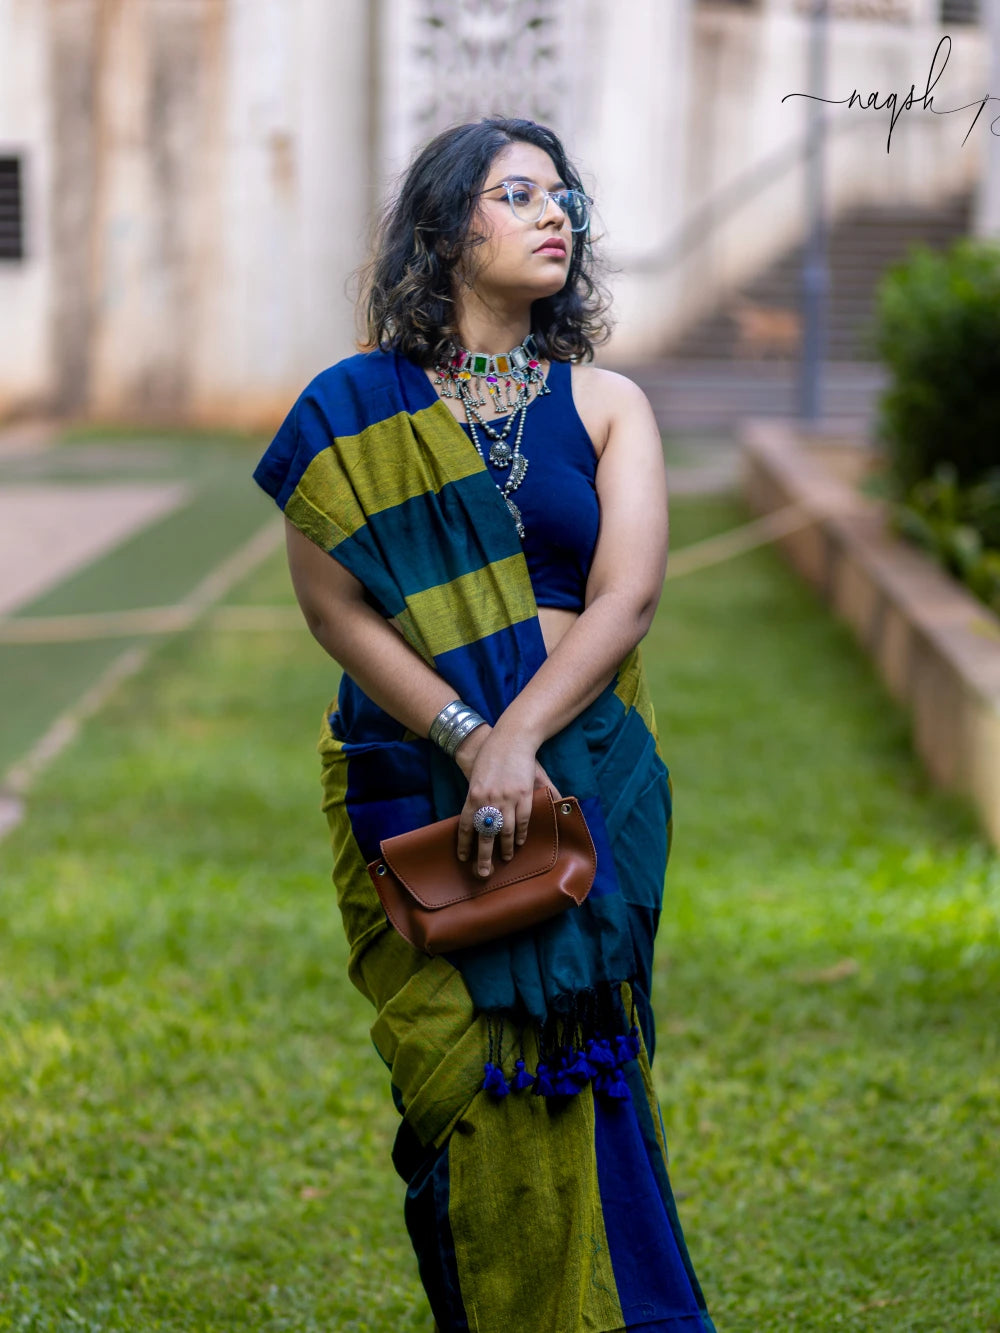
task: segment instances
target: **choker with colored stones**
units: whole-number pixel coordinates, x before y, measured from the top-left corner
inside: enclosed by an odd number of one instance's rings
[[[530,333],[517,347],[504,354],[479,353],[458,347],[447,361],[435,367],[438,388],[442,398],[457,398],[462,402],[473,442],[481,457],[486,460],[476,429],[478,423],[490,440],[489,461],[496,467],[511,469],[504,486],[497,486],[515,522],[519,537],[523,540],[525,532],[520,510],[510,497],[523,480],[529,462],[520,449],[527,409],[532,397],[532,387],[537,386],[536,397],[551,392],[541,371],[535,341]],[[497,412],[511,413],[499,432],[483,417],[478,409],[487,405],[487,392]],[[513,446],[507,443],[516,419],[518,424]]]

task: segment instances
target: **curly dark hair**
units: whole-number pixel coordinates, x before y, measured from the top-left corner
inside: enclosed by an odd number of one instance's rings
[[[471,234],[479,192],[495,157],[506,146],[519,141],[537,146],[550,155],[559,176],[569,188],[584,189],[556,133],[535,121],[494,116],[443,130],[420,151],[378,220],[372,257],[362,273],[360,306],[365,318],[368,347],[394,348],[419,365],[431,366],[442,360],[458,337],[452,292],[457,264],[486,238]],[[592,360],[595,345],[604,342],[610,334],[607,293],[598,283],[589,229],[571,234],[571,258],[565,284],[558,293],[534,301],[531,311],[532,331],[542,354],[562,361]]]

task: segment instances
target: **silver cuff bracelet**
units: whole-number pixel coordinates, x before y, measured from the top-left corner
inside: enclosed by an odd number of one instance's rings
[[[453,758],[457,750],[467,736],[486,720],[482,716],[459,700],[455,700],[444,708],[434,719],[429,729],[429,739],[438,745],[448,756]]]
[[[433,743],[440,745],[443,731],[466,707],[460,699],[455,699],[439,712],[430,725],[428,736]]]

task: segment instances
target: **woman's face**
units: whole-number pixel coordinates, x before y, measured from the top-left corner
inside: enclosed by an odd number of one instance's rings
[[[538,221],[528,223],[514,215],[504,188],[492,188],[505,181],[533,182],[549,192],[565,186],[548,154],[535,145],[519,142],[506,146],[494,159],[485,178],[472,230],[487,238],[483,244],[471,248],[468,257],[472,285],[488,303],[490,298],[535,300],[555,294],[565,285],[572,251],[572,235],[568,218],[550,198]]]

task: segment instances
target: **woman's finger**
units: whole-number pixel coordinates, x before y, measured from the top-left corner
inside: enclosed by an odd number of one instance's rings
[[[460,861],[466,861],[469,857],[475,835],[473,820],[474,812],[467,804],[463,809],[460,815],[457,840],[457,856]]]
[[[496,840],[494,833],[480,833],[478,841],[478,852],[477,871],[483,877],[489,876],[493,867],[493,856]]]
[[[521,846],[526,840],[532,806],[532,800],[530,795],[518,803],[515,819],[515,841],[517,846]]]
[[[550,786],[555,798],[561,797],[561,793],[556,785],[548,775],[540,763],[536,762],[535,786]]]
[[[500,844],[499,849],[500,854],[504,860],[510,860],[513,855],[514,851],[518,814],[521,802],[517,802],[511,805],[509,814],[505,813],[503,825],[499,840]]]

